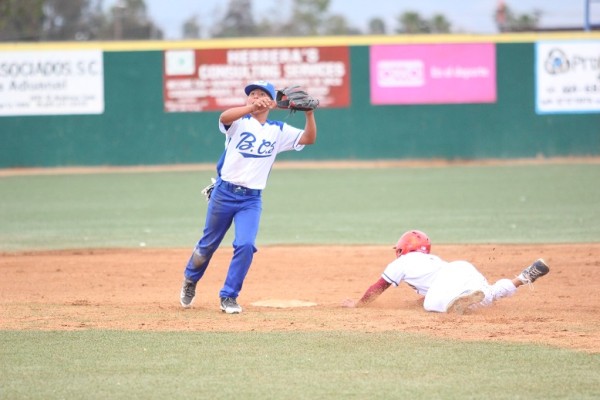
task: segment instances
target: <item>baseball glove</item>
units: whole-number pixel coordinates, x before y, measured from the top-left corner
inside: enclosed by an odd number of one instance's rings
[[[316,109],[319,105],[319,100],[311,96],[299,86],[291,86],[277,91],[276,98],[277,108],[290,110],[292,113],[296,111],[308,111]]]

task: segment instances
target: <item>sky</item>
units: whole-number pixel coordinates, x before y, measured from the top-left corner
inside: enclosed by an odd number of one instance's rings
[[[499,0],[331,0],[329,10],[330,14],[340,14],[345,16],[351,26],[358,27],[363,33],[367,31],[368,23],[373,17],[385,20],[389,34],[397,25],[397,16],[407,11],[416,11],[424,18],[430,18],[436,14],[442,14],[452,23],[452,31],[479,34],[494,34],[498,32],[492,16]],[[195,14],[201,26],[209,27],[214,19],[222,17],[228,6],[230,0],[145,0],[150,17],[164,31],[165,39],[172,40],[181,39],[181,27],[184,21]],[[585,5],[587,0],[504,0],[506,5],[518,14],[532,14],[534,10],[542,11],[540,27],[583,27],[585,19]],[[256,23],[268,15],[275,19],[287,20],[292,0],[252,0]],[[590,24],[600,25],[600,0],[590,0]],[[104,6],[109,7],[118,0],[106,0]],[[208,37],[207,32],[202,30],[203,37]]]

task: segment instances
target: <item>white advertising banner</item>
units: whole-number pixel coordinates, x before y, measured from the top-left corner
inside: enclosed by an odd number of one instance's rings
[[[0,52],[0,116],[53,115],[84,114],[100,114],[104,112],[104,87],[103,54],[101,50],[83,50],[81,51],[12,51]]]
[[[536,43],[536,110],[538,114],[551,113],[591,113],[600,112],[600,40],[583,40],[581,41],[542,41]]]

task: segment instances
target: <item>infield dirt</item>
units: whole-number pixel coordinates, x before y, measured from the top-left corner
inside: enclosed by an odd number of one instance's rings
[[[394,255],[391,246],[261,246],[257,254],[238,301],[245,309],[240,315],[225,315],[219,309],[218,292],[222,284],[231,255],[229,246],[219,249],[203,279],[199,282],[193,307],[185,310],[178,303],[184,265],[191,249],[137,249],[75,250],[5,253],[0,254],[0,330],[66,330],[105,329],[159,331],[352,331],[368,332],[397,331],[462,340],[524,342],[575,349],[591,353],[600,353],[600,243],[585,244],[509,245],[438,245],[433,252],[448,260],[465,259],[474,263],[490,282],[505,277],[512,278],[537,257],[545,258],[552,271],[536,282],[534,289],[523,285],[514,297],[503,299],[491,307],[460,316],[424,312],[418,295],[404,284],[397,288],[390,288],[368,307],[359,309],[343,309],[340,304],[346,298],[359,298],[369,285],[376,281]],[[271,299],[315,302],[314,307],[280,308],[252,306],[254,302]]]

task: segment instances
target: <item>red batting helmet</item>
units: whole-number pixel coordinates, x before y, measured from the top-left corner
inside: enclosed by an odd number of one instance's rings
[[[395,247],[397,257],[406,254],[410,252],[419,252],[429,254],[431,247],[431,242],[428,236],[424,232],[416,230],[412,230],[404,233],[399,239]]]

